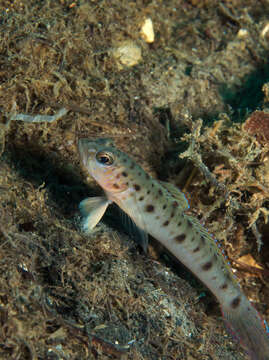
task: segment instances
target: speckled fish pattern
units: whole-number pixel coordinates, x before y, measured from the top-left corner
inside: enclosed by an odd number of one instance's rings
[[[86,219],[83,230],[92,229],[101,218],[107,207],[110,203],[114,202],[129,216],[139,229],[149,234],[161,243],[182,263],[206,285],[215,296],[220,304],[225,323],[245,349],[252,360],[269,360],[269,337],[265,327],[265,323],[244,294],[214,239],[200,223],[197,219],[186,213],[187,203],[180,191],[157,181],[148,174],[132,159],[125,153],[116,148],[111,139],[80,139],[78,146],[81,159],[84,166],[88,172],[104,190],[105,196],[102,200],[98,200],[101,205],[93,209],[91,204],[87,209],[87,202],[93,202],[87,199],[82,202],[81,208]],[[92,210],[95,216],[90,216]]]

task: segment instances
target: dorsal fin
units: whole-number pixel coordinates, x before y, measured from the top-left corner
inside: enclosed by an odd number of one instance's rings
[[[180,202],[181,207],[185,210],[189,208],[189,204],[187,198],[186,198],[184,193],[179,190],[176,186],[170,183],[166,182],[160,181],[161,185],[177,200]]]

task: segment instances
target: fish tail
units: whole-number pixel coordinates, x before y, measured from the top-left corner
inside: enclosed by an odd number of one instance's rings
[[[238,305],[238,301],[222,307],[222,312],[226,326],[231,333],[241,344],[252,360],[269,360],[269,339],[268,328],[265,321],[264,321],[256,310],[245,296],[240,296],[240,302]]]

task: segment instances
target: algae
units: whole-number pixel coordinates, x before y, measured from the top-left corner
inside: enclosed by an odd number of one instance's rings
[[[100,192],[93,180],[85,178],[80,165],[76,144],[79,137],[113,137],[118,146],[132,156],[152,175],[178,185],[185,191],[191,205],[190,211],[199,218],[221,243],[244,290],[264,317],[269,319],[268,260],[269,256],[268,235],[269,182],[268,143],[260,142],[257,135],[248,133],[241,124],[252,110],[265,110],[268,100],[266,80],[259,79],[260,92],[264,84],[264,99],[259,95],[249,106],[246,88],[247,80],[266,66],[268,48],[267,23],[268,3],[249,0],[215,1],[178,0],[160,1],[67,1],[1,0],[0,5],[1,16],[0,39],[0,200],[0,359],[228,359],[241,360],[247,358],[225,331],[218,306],[210,293],[202,297],[205,289],[152,239],[149,256],[145,256],[124,231],[113,211],[91,236],[81,233],[78,205],[82,199]],[[141,49],[142,59],[134,66],[119,65],[114,54],[118,45],[129,41]],[[141,25],[148,16],[153,21],[155,41],[149,45],[141,37]],[[21,119],[56,119],[50,123],[30,123],[9,120],[15,104]],[[59,120],[52,117],[63,107],[69,112]],[[250,255],[256,262],[242,264],[243,255]]]

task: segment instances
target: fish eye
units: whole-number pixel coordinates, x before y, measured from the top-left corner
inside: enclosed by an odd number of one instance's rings
[[[113,155],[110,153],[102,151],[101,151],[96,154],[96,159],[100,164],[107,165],[112,165],[114,161]]]

